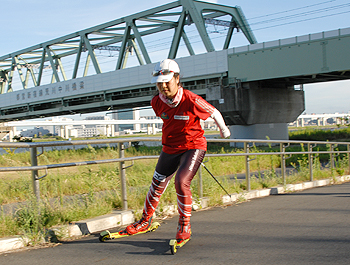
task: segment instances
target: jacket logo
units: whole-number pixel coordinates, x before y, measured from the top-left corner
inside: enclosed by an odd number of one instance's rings
[[[189,116],[181,115],[174,115],[174,119],[177,120],[189,120]]]
[[[163,112],[161,115],[161,118],[164,119],[169,119],[169,117],[167,113]]]

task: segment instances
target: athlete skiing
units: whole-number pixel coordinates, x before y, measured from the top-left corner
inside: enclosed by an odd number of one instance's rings
[[[201,164],[206,152],[207,146],[206,140],[204,136],[204,131],[201,127],[200,120],[205,120],[210,117],[214,119],[218,126],[222,137],[226,138],[230,136],[230,130],[227,128],[220,112],[201,97],[188,90],[184,89],[180,82],[180,68],[174,60],[166,59],[157,64],[154,69],[151,82],[156,84],[159,93],[151,99],[151,104],[155,114],[163,120],[162,135],[162,143],[163,147],[158,161],[155,170],[150,188],[146,196],[142,217],[139,221],[127,226],[126,229],[119,232],[119,236],[127,236],[154,230],[152,224],[152,217],[159,202],[161,196],[165,191],[170,180],[175,174],[175,185],[177,196],[179,219],[175,245],[185,244],[191,238],[191,228],[190,221],[192,206],[192,197],[190,186],[192,180]]]

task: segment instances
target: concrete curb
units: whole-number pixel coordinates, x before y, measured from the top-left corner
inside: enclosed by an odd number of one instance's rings
[[[44,240],[55,238],[59,238],[63,239],[85,235],[104,230],[111,229],[111,228],[129,224],[134,222],[134,215],[132,211],[115,211],[110,214],[104,215],[99,217],[83,220],[70,225],[55,227],[51,228],[48,232],[48,237]],[[0,253],[7,252],[22,248],[27,246],[29,241],[27,238],[19,236],[13,236],[15,237],[1,238],[0,241]]]
[[[129,224],[134,222],[134,215],[132,211],[115,211],[109,214],[94,218],[80,221],[70,225],[57,227],[53,227],[49,232],[49,237],[68,238],[81,236]],[[331,179],[319,180],[295,184],[289,184],[284,187],[281,186],[268,189],[255,190],[238,194],[231,194],[231,198],[227,195],[223,196],[222,200],[224,204],[240,201],[244,201],[256,198],[267,197],[265,196],[275,195],[323,186],[350,181],[350,175],[332,178]],[[3,238],[0,239],[0,253],[11,251],[22,248],[28,245],[29,240],[27,238],[19,236],[13,236],[15,237]],[[195,210],[208,207],[208,198],[204,198],[200,201],[193,205],[193,210]],[[160,213],[168,212],[173,215],[176,211],[176,206],[163,207]]]
[[[49,232],[51,235],[51,237],[67,238],[80,236],[89,234],[104,230],[111,229],[111,228],[129,224],[134,222],[134,215],[132,211],[113,211],[112,213],[97,217],[80,221],[66,226],[61,226],[52,228]]]
[[[288,192],[292,192],[324,186],[332,184],[341,183],[345,182],[350,181],[350,174],[345,176],[337,177],[330,179],[318,180],[306,182],[295,184],[288,184],[284,187],[282,186],[259,190],[253,190],[253,191],[236,194],[231,194],[231,197],[227,195],[223,196],[223,204],[228,203],[240,201],[245,201],[251,199],[264,197],[272,195],[276,195],[281,194]]]
[[[0,253],[1,253],[17,249],[22,248],[26,246],[26,239],[20,236],[16,236],[12,237],[9,237],[0,239]]]

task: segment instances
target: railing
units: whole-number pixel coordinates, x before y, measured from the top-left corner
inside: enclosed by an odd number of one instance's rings
[[[133,138],[122,138],[66,141],[41,142],[35,143],[30,142],[26,143],[19,142],[15,143],[0,142],[0,148],[30,148],[31,166],[19,167],[0,167],[0,172],[19,171],[32,171],[33,190],[37,200],[40,200],[39,180],[47,176],[49,169],[87,165],[92,165],[108,163],[119,163],[121,185],[122,203],[123,211],[128,208],[127,202],[126,169],[125,162],[130,161],[146,159],[157,159],[159,155],[128,157],[124,157],[125,143],[138,142],[161,142],[161,138],[157,137],[137,137]],[[281,160],[281,175],[283,180],[283,184],[286,185],[286,160],[293,155],[308,155],[310,180],[313,181],[313,158],[321,154],[330,154],[330,166],[332,170],[335,166],[335,156],[341,154],[348,154],[349,170],[350,173],[350,143],[346,142],[299,141],[277,140],[235,139],[207,139],[207,142],[216,143],[228,143],[242,146],[245,152],[241,153],[206,154],[206,157],[245,156],[245,176],[247,184],[247,189],[249,192],[251,188],[250,181],[250,161],[255,160],[251,156],[272,155],[279,155]],[[44,147],[53,147],[91,145],[101,145],[117,143],[119,151],[119,158],[102,160],[86,161],[44,165],[38,165],[37,159],[44,151]],[[279,146],[279,152],[250,152],[251,148],[256,145],[268,145]],[[307,151],[295,151],[289,152],[285,150],[289,145],[307,145]],[[329,151],[318,151],[313,149],[319,145],[325,145],[329,146]],[[199,196],[203,197],[201,172],[199,169]],[[345,151],[335,150],[335,146],[344,145],[347,147]],[[39,177],[39,170],[45,170],[46,174]],[[41,153],[38,154],[38,148],[41,148]]]
[[[324,39],[331,38],[346,36],[350,35],[350,28],[339,29],[335,30],[327,31],[311,34],[282,39],[266,42],[252,44],[238,47],[232,48],[232,53],[238,53],[254,51],[279,47],[286,45],[296,45],[302,43],[320,40]]]

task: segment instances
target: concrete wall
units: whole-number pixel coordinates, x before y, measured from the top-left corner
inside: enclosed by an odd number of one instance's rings
[[[259,124],[282,123],[287,123],[292,122],[305,110],[304,91],[282,88],[260,87],[253,83],[247,83],[244,88],[236,88],[232,86],[224,87],[220,88],[220,87],[209,88],[207,94],[207,100],[222,113],[227,125],[246,125]]]
[[[243,125],[238,125],[230,126],[231,135],[231,139],[259,139],[263,140],[267,139],[274,140],[289,140],[288,131],[288,125],[285,123],[272,123],[270,124],[265,124]],[[233,143],[235,147],[243,147],[243,143]]]

